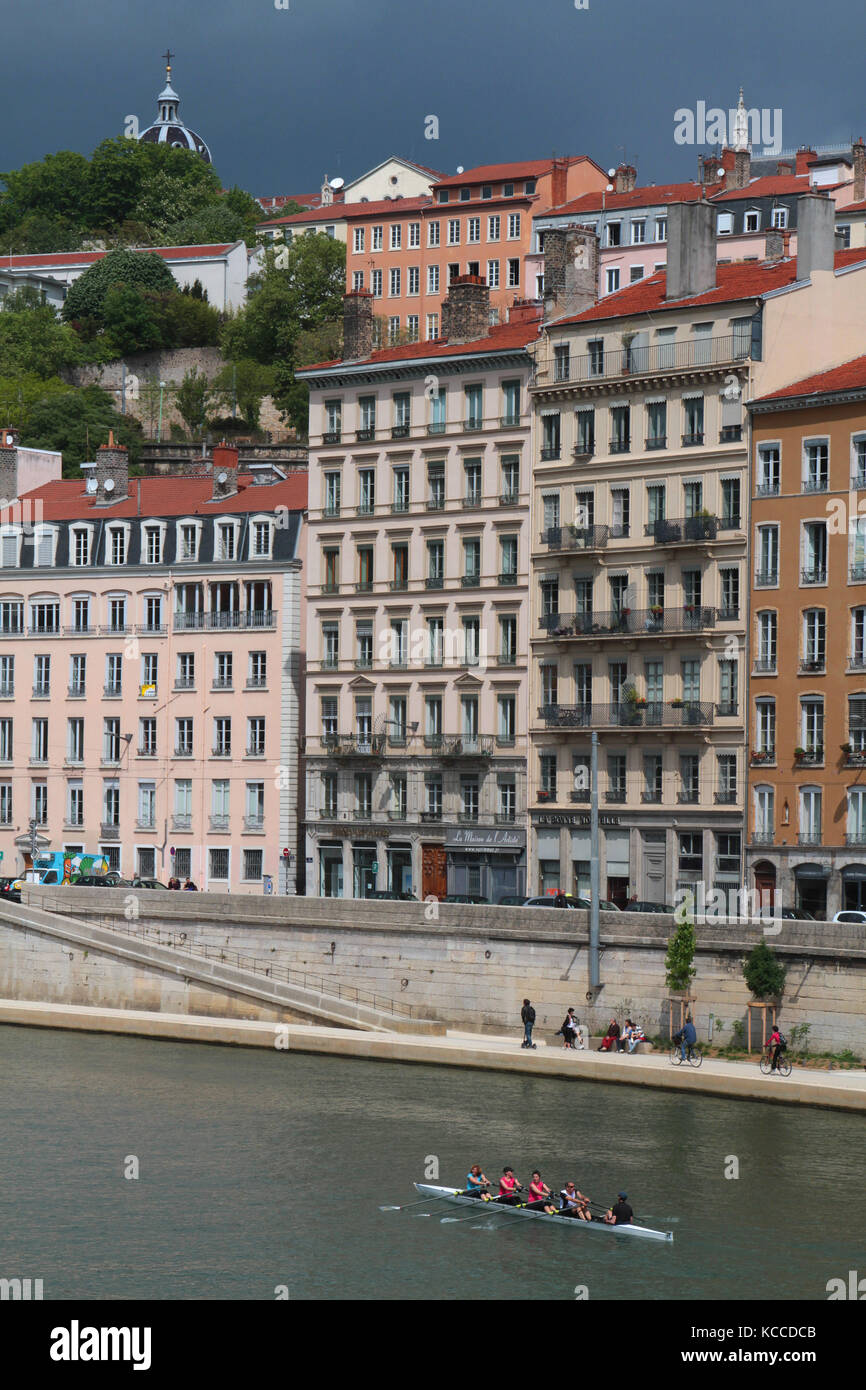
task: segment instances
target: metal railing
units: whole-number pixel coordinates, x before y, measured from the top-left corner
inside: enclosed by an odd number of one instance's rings
[[[541,534],[541,543],[546,545],[549,551],[565,551],[599,549],[606,548],[609,539],[627,536],[628,532],[621,527],[611,527],[607,525],[580,527],[570,525],[565,527],[559,526],[549,527]]]
[[[718,517],[711,515],[698,515],[693,517],[671,519],[667,518],[659,519],[645,527],[645,536],[651,536],[656,544],[695,543],[716,539],[720,525]]]
[[[642,346],[628,346],[618,350],[607,350],[571,357],[566,364],[559,363],[559,370],[567,370],[567,375],[558,375],[556,359],[550,353],[540,360],[536,376],[536,385],[543,387],[555,384],[592,382],[617,377],[655,374],[664,375],[673,371],[699,367],[716,367],[730,363],[748,361],[752,345],[740,335],[726,335],[714,338],[668,342]]]
[[[542,705],[539,709],[539,718],[549,728],[589,728],[593,727],[614,728],[674,728],[704,726],[714,724],[715,704],[707,701],[677,701],[673,702],[624,702],[616,704]]]
[[[158,945],[162,945],[189,955],[232,965],[236,968],[271,979],[314,991],[323,996],[347,1001],[382,1012],[401,1015],[408,1018],[414,1017],[413,1005],[328,980],[321,976],[264,961],[257,957],[246,955],[240,952],[189,940],[186,933],[112,920],[109,929],[133,937],[144,937]]]
[[[495,735],[463,734],[401,734],[395,735],[382,733],[361,735],[336,733],[317,736],[309,736],[306,741],[306,752],[333,757],[381,758],[391,751],[405,754],[408,749],[415,756],[436,756],[440,758],[475,758],[492,756],[495,744]]]
[[[681,608],[661,608],[657,606],[645,609],[604,610],[574,615],[556,614],[542,615],[539,625],[555,638],[590,638],[628,636],[647,636],[694,632],[715,627],[717,609],[702,605],[687,605]]]
[[[174,631],[235,629],[240,630],[274,627],[276,620],[276,612],[272,608],[263,610],[229,610],[222,612],[174,612]],[[144,631],[155,631],[155,629],[144,629]]]

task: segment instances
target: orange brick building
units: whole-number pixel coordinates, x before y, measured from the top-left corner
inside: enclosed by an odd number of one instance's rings
[[[752,402],[752,565],[750,625],[750,745],[747,882],[769,900],[776,895],[784,907],[797,906],[824,920],[840,910],[866,908],[866,356],[800,381]]]

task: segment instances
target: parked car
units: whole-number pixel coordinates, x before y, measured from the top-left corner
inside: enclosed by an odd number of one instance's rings
[[[168,885],[162,883],[154,878],[143,878],[135,877],[132,881],[132,886],[136,888],[168,891]]]
[[[4,877],[0,879],[0,897],[15,902],[21,902],[21,894],[20,890],[22,881],[20,878],[10,877]]]
[[[858,909],[846,909],[836,913],[833,918],[833,922],[853,923],[857,923],[861,924],[866,923],[866,911]]]
[[[672,906],[649,901],[637,900],[639,901],[629,901],[623,910],[627,912],[638,912],[668,914],[673,914],[675,910]]]
[[[375,890],[367,895],[368,899],[381,900],[404,901],[418,901],[414,894],[405,892],[399,893],[393,890]]]
[[[799,920],[812,921],[817,920],[814,915],[804,909],[797,907],[790,907],[782,909],[779,915],[781,919],[790,920]],[[863,919],[866,920],[866,914],[863,914]]]
[[[587,910],[591,908],[591,902],[589,898],[567,894],[551,894],[527,898],[523,902],[523,906],[532,907],[562,907]],[[615,903],[607,900],[599,900],[600,909],[606,911],[620,911]]]
[[[508,906],[525,906],[526,899],[524,895],[503,895],[498,901],[497,905]]]
[[[110,872],[102,875],[81,875],[73,881],[71,886],[94,887],[133,887],[132,881],[124,879],[114,872]]]
[[[443,897],[440,901],[444,903],[465,904],[488,905],[488,900],[480,895],[462,894],[450,894]]]

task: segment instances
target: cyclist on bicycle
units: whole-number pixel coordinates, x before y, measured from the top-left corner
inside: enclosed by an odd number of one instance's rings
[[[786,1039],[781,1033],[777,1024],[774,1024],[772,1033],[766,1044],[767,1050],[772,1049],[771,1073],[778,1071],[778,1063],[780,1055],[785,1049],[787,1045]]]
[[[681,1031],[676,1035],[675,1040],[680,1042],[681,1054],[682,1062],[686,1061],[687,1053],[686,1049],[688,1049],[688,1056],[691,1057],[691,1050],[697,1039],[696,1030],[692,1021],[691,1015],[687,1015],[685,1023]]]

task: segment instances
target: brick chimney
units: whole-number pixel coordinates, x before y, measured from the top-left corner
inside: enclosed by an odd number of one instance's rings
[[[17,448],[18,430],[13,428],[5,428],[0,433],[0,502],[11,503],[18,495],[17,477]]]
[[[88,490],[96,505],[107,506],[126,499],[129,495],[129,462],[127,448],[115,442],[113,432],[110,431],[108,443],[97,448],[96,462],[83,463],[81,467],[83,476],[88,479]]]
[[[214,447],[212,463],[212,480],[213,484],[212,501],[220,501],[236,494],[238,490],[238,447],[228,445],[223,439],[220,444]]]
[[[723,169],[723,177],[722,182],[724,182],[727,174],[717,156],[713,155],[700,156],[699,163],[701,184],[705,186],[715,185],[720,182],[718,175],[719,169]]]
[[[777,161],[777,175],[791,175],[794,171],[794,165],[789,161]]]
[[[567,176],[569,161],[565,158],[553,158],[551,170],[551,207],[562,206],[567,200]]]
[[[797,201],[797,280],[808,279],[813,271],[831,271],[834,267],[835,237],[835,204],[828,196],[812,192],[800,196]]]
[[[736,150],[734,154],[734,169],[727,177],[726,182],[726,190],[747,188],[751,175],[750,171],[751,157],[749,150]]]
[[[629,193],[633,191],[636,185],[637,173],[636,169],[631,165],[623,163],[616,168],[614,179],[615,189],[615,193]]]
[[[852,202],[860,202],[866,200],[866,147],[861,136],[852,146],[853,179]]]
[[[577,225],[567,227],[547,228],[544,233],[544,300],[545,318],[580,312],[596,303],[598,298],[598,237],[594,228]]]
[[[729,180],[734,170],[736,157],[733,150],[725,146],[718,161],[718,166],[724,169]]]
[[[353,361],[368,357],[373,349],[373,296],[368,290],[355,290],[347,293],[343,300],[343,361]]]
[[[452,343],[465,343],[474,341],[488,335],[490,327],[489,316],[489,287],[481,276],[465,275],[455,278],[450,284],[447,297],[442,304],[442,336]]]
[[[796,175],[802,175],[807,173],[810,165],[817,159],[817,153],[808,147],[804,146],[799,148],[796,153],[795,171]]]
[[[668,205],[668,243],[666,277],[666,299],[672,301],[699,295],[715,287],[716,279],[716,221],[717,209],[707,201]]]
[[[766,234],[765,243],[765,261],[778,261],[789,258],[790,253],[790,231],[776,228],[769,228]]]

